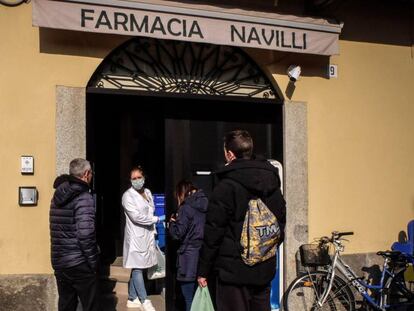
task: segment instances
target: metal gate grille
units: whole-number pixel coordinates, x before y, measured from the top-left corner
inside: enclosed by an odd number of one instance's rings
[[[88,88],[97,88],[131,90],[154,92],[175,93],[214,96],[231,96],[266,99],[279,101],[269,81],[256,64],[239,48],[206,44],[166,40],[160,40],[139,37],[129,40],[111,53],[97,69],[88,84]]]

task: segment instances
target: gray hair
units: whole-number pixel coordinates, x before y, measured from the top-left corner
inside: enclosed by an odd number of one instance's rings
[[[73,176],[81,178],[84,174],[86,171],[91,170],[91,167],[90,162],[84,159],[80,158],[76,158],[71,161],[70,164],[69,174]]]

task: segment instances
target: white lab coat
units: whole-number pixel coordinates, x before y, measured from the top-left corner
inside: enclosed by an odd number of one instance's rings
[[[131,187],[122,195],[122,203],[126,217],[123,251],[123,268],[148,268],[157,264],[157,261],[155,249],[155,224],[158,220],[158,217],[154,216],[154,211],[155,209],[152,195],[149,189],[144,189],[146,195],[149,201],[146,201],[143,196],[139,194],[136,190]]]

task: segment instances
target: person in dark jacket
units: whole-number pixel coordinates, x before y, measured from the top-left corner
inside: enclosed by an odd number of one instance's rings
[[[204,231],[205,217],[207,209],[208,201],[207,197],[201,189],[197,189],[190,181],[183,180],[177,184],[175,193],[179,208],[177,218],[172,217],[169,224],[169,232],[173,238],[180,241],[180,246],[178,250],[177,267],[177,280],[179,281],[182,293],[184,297],[186,307],[186,311],[190,311],[192,302],[196,288],[197,269],[199,253],[202,244]]]
[[[261,160],[253,158],[253,142],[249,132],[242,130],[236,130],[226,134],[224,138],[224,155],[227,163],[225,167],[216,173],[219,181],[209,199],[208,210],[206,220],[203,244],[200,255],[198,271],[198,282],[201,287],[207,286],[207,277],[212,270],[217,274],[217,281],[216,300],[218,311],[270,311],[270,284],[276,272],[276,256],[252,266],[245,265],[241,257],[241,248],[240,239],[244,220],[249,200],[255,197],[261,198],[276,217],[280,228],[282,242],[285,223],[285,215],[286,211],[285,202],[280,189],[280,181],[277,169],[265,159]]]
[[[91,165],[86,159],[75,159],[70,162],[70,175],[60,175],[54,182],[55,191],[51,202],[50,215],[51,260],[55,275],[59,296],[58,311],[76,311],[78,302],[78,296],[84,311],[98,310],[96,296],[97,286],[96,271],[97,267],[98,251],[95,228],[95,205],[89,187],[92,177]]]

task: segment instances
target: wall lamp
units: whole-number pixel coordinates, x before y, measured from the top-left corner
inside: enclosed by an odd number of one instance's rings
[[[287,70],[287,74],[290,80],[290,81],[295,82],[298,80],[301,73],[301,67],[298,65],[290,65]]]

